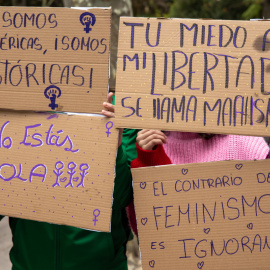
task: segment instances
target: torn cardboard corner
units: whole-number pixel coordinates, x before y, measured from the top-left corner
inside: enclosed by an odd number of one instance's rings
[[[191,19],[173,19],[167,20],[155,18],[141,18],[123,17],[120,21],[120,28],[118,54],[118,62],[116,88],[116,127],[155,129],[163,130],[208,133],[253,135],[260,136],[269,136],[270,87],[268,83],[270,77],[269,66],[270,34],[269,23],[265,21],[235,21]]]
[[[99,231],[109,232],[111,227],[111,217],[116,155],[117,148],[118,132],[114,127],[114,119],[90,115],[86,116],[61,114],[10,112],[1,112],[0,117],[1,122],[0,147],[0,179],[1,183],[0,194],[0,214],[15,217],[77,227]]]
[[[270,171],[269,160],[255,161],[247,161],[237,160],[235,161],[224,161],[218,162],[163,166],[132,169],[135,206],[139,236],[141,255],[143,269],[152,269],[167,270],[169,264],[169,269],[173,270],[184,269],[218,269],[222,270],[229,269],[268,269],[270,262],[270,230],[268,225],[270,221],[270,195],[268,191],[270,183],[269,179]]]
[[[0,48],[2,55],[0,66],[0,90],[1,108],[17,110],[52,111],[68,111],[90,113],[100,113],[102,109],[102,103],[107,100],[109,72],[110,31],[111,22],[111,9],[90,8],[86,10],[63,8],[13,7],[0,7],[0,15],[3,20],[0,29],[2,40]]]

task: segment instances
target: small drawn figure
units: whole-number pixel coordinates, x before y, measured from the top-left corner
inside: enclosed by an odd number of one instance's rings
[[[75,169],[77,166],[74,162],[70,162],[68,165],[68,169],[71,170],[67,172],[70,176],[70,178],[69,183],[64,187],[67,188],[69,186],[73,187],[73,182],[72,184],[73,177],[76,172]]]
[[[90,26],[94,26],[95,22],[96,22],[96,18],[94,14],[87,12],[85,12],[80,15],[80,20],[81,24],[87,26],[84,29],[85,32],[88,33],[92,30]]]
[[[97,218],[100,214],[100,210],[99,209],[95,209],[93,212],[94,217],[93,222],[94,220],[94,226],[96,226],[96,222],[98,221]]]
[[[56,161],[55,168],[57,170],[53,170],[53,171],[57,177],[56,180],[56,181],[52,186],[52,187],[59,186],[60,186],[59,181],[60,176],[63,174],[63,170],[61,173],[60,170],[62,170],[64,167],[64,165],[62,161],[58,161],[57,163]],[[57,166],[60,165],[60,167]]]
[[[47,99],[50,99],[51,102],[48,106],[53,110],[55,110],[55,108],[58,108],[58,104],[56,104],[56,99],[60,97],[61,96],[61,92],[60,88],[54,85],[51,85],[45,89],[44,94]]]
[[[89,165],[85,163],[83,163],[80,165],[80,169],[82,172],[80,173],[81,177],[81,181],[77,186],[77,187],[82,186],[84,189],[84,180],[85,176],[89,173],[87,172],[85,172],[89,169]]]

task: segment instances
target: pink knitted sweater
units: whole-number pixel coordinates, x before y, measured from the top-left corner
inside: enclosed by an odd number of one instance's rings
[[[167,144],[163,145],[165,152],[173,164],[179,164],[203,162],[215,161],[230,160],[240,159],[242,160],[265,159],[268,153],[269,148],[264,139],[260,137],[243,136],[233,135],[216,135],[208,140],[202,138],[199,134],[195,133],[173,132],[166,132],[167,138]]]

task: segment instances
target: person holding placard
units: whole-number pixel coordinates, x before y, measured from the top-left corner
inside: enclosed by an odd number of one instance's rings
[[[131,232],[128,223],[125,208],[132,198],[132,187],[130,167],[129,163],[134,158],[136,150],[135,147],[136,132],[131,130],[124,130],[123,134],[120,138],[116,163],[116,173],[114,189],[111,223],[111,233],[98,232],[67,226],[10,217],[9,222],[12,233],[13,247],[11,248],[10,255],[13,270],[58,270],[62,269],[77,270],[127,270],[126,245]],[[112,93],[109,96],[109,103],[104,102],[104,108],[103,115],[110,117],[114,117],[114,106],[110,104],[112,101]]]
[[[137,158],[131,162],[131,167],[134,168],[152,166],[174,164],[181,164],[205,162],[232,160],[259,160],[267,158],[269,154],[269,147],[263,138],[259,137],[232,135],[225,135],[203,134],[184,132],[173,132],[154,130],[148,130],[144,129],[137,133]],[[129,218],[133,230],[138,236],[133,202],[131,202],[128,208]]]

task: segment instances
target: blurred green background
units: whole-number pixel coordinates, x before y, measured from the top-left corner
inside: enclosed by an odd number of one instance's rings
[[[198,0],[164,0],[166,1],[158,0],[148,0],[146,1],[133,1],[134,15],[137,16],[144,16],[167,17],[190,18],[200,18],[223,19],[244,20],[248,20],[254,18],[268,18],[270,2],[269,0]]]
[[[270,0],[134,0],[132,2],[133,12],[134,16],[151,17],[168,17],[191,18],[204,18],[221,19],[248,20],[254,18],[270,18]],[[51,6],[55,7],[68,6],[65,2],[69,0],[0,0],[0,6],[7,6],[13,5],[20,6]]]

